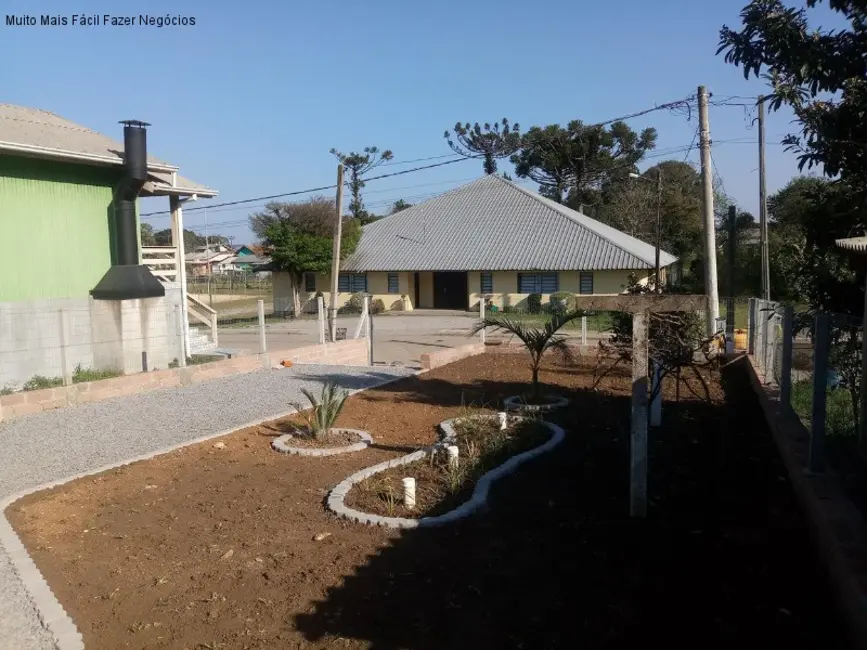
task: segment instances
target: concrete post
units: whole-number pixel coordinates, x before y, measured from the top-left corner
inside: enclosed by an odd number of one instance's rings
[[[404,506],[408,509],[414,509],[416,502],[416,483],[415,479],[411,477],[407,477],[402,479],[404,494]]]
[[[782,356],[780,384],[780,404],[788,411],[791,407],[791,397],[792,379],[791,375],[793,351],[793,330],[794,306],[785,306],[783,320],[783,333]]]
[[[318,315],[319,337],[319,344],[325,344],[326,341],[325,336],[325,312],[324,299],[321,295],[317,299]]]
[[[662,367],[657,363],[653,361],[653,371],[651,387],[651,394],[654,395],[650,407],[650,426],[657,427],[661,426],[662,402],[662,389],[661,385],[662,375]]]
[[[267,352],[265,325],[264,300],[260,299],[257,302],[258,327],[259,335],[259,353],[263,354]]]
[[[818,314],[814,320],[814,337],[813,372],[811,428],[808,452],[808,471],[815,473],[823,472],[824,462],[824,439],[826,431],[826,417],[827,413],[826,404],[828,373],[828,360],[830,349],[830,316],[826,314]]]
[[[586,346],[587,342],[587,317],[582,315],[581,320],[581,344]]]
[[[59,311],[59,328],[60,348],[61,374],[64,386],[68,386],[72,385],[72,371],[68,359],[69,335],[68,314],[64,308]]]
[[[186,367],[185,331],[183,320],[184,311],[180,305],[175,305],[174,309],[176,325],[176,334],[179,339],[179,352],[178,361],[179,367]]]
[[[370,308],[369,297],[365,296],[365,335],[367,340],[368,356],[368,365],[372,366],[374,365],[373,350],[373,342],[372,317],[369,310]]]
[[[757,301],[756,298],[750,298],[748,306],[748,343],[747,350],[749,355],[755,355],[756,327],[756,305]]]
[[[485,317],[485,302],[486,298],[483,294],[480,299],[480,321],[484,323]],[[486,342],[486,331],[484,328],[479,331],[480,337],[480,342],[484,345]]]
[[[459,448],[455,445],[450,445],[446,447],[448,459],[448,466],[453,469],[457,469],[459,466]]]
[[[647,506],[647,473],[648,469],[647,454],[647,431],[648,385],[647,376],[648,354],[648,312],[635,312],[633,316],[633,328],[632,405],[631,411],[630,464],[630,517],[645,517]]]

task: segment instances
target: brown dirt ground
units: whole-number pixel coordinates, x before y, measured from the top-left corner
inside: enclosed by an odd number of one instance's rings
[[[491,404],[525,389],[529,371],[519,355],[474,357],[351,397],[337,425],[371,431],[377,444],[357,454],[324,458],[289,457],[269,449],[270,437],[249,429],[226,436],[224,450],[201,444],[27,497],[6,512],[55,594],[79,626],[88,648],[194,649],[333,648],[529,648],[616,647],[659,640],[671,647],[836,647],[841,626],[830,608],[831,595],[818,574],[806,531],[752,395],[741,378],[728,381],[725,392],[713,381],[714,405],[689,402],[665,405],[665,426],[651,438],[649,519],[629,520],[627,513],[629,378],[620,375],[602,381],[603,392],[592,392],[589,369],[547,363],[542,378],[574,401],[558,418],[569,434],[561,450],[530,463],[494,486],[490,512],[442,529],[397,532],[355,525],[327,515],[322,503],[328,489],[353,471],[434,442],[436,424],[460,413],[466,403]]]
[[[303,430],[291,430],[291,427],[289,432],[293,437],[287,441],[287,445],[292,447],[307,448],[327,448],[349,446],[362,440],[356,433],[345,431],[331,431],[328,435],[318,439],[311,434]],[[262,426],[257,433],[263,435],[270,435],[270,429]],[[278,421],[281,425],[284,421]]]

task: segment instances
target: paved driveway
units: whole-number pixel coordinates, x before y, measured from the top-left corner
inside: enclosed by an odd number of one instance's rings
[[[0,500],[20,491],[127,460],[171,446],[275,416],[290,410],[290,402],[307,403],[299,389],[306,387],[314,389],[328,379],[349,390],[361,389],[413,373],[409,369],[394,367],[377,368],[311,365],[300,365],[290,369],[268,370],[222,378],[186,387],[167,389],[41,413],[0,423]],[[4,547],[0,544],[0,650],[48,650],[54,648],[52,637],[40,624],[33,605]]]

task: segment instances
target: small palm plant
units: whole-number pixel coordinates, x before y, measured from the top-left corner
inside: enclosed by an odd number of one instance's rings
[[[318,399],[309,389],[301,388],[302,392],[313,406],[308,412],[303,405],[291,404],[303,417],[310,432],[318,441],[326,438],[338,418],[345,404],[348,394],[346,390],[339,390],[334,382],[327,382],[323,387]]]
[[[571,350],[567,345],[565,337],[558,333],[561,328],[582,315],[580,309],[566,314],[555,314],[540,327],[532,326],[521,320],[504,316],[488,317],[476,323],[471,332],[470,336],[474,335],[484,329],[507,332],[515,336],[522,341],[531,358],[530,366],[532,373],[532,392],[531,396],[534,402],[538,403],[541,397],[538,377],[543,355],[549,350],[556,350],[561,352],[567,359],[571,359]]]

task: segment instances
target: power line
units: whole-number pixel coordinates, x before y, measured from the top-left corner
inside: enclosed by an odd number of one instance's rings
[[[691,112],[691,106],[695,99],[694,95],[690,94],[686,98],[660,104],[632,113],[589,125],[588,128],[599,128],[616,122],[628,120],[662,110],[671,110],[686,109]],[[196,206],[187,208],[186,212],[198,211],[209,208],[216,208],[243,205],[328,190],[336,188],[336,183],[313,188],[253,198],[220,203],[207,206]],[[437,163],[362,179],[366,182],[383,179],[433,168],[465,161],[478,159],[483,156],[462,156],[456,159],[447,160]],[[168,211],[156,211],[140,215],[140,217],[147,217],[168,214]],[[450,157],[455,154],[446,154],[441,157]],[[437,157],[429,157],[433,159]]]

